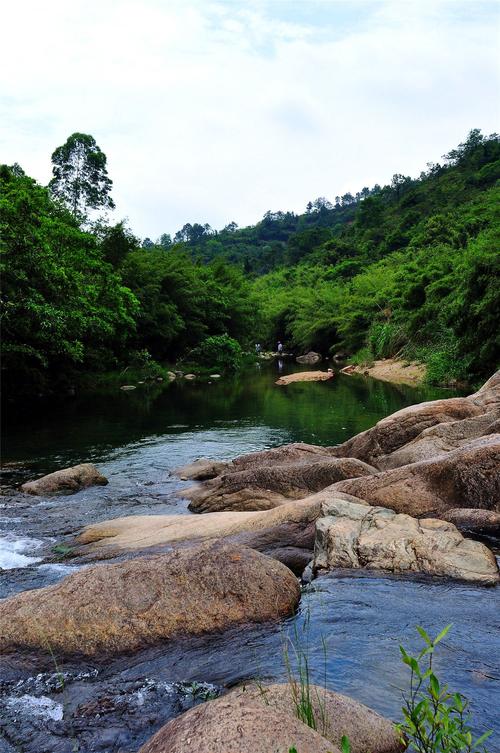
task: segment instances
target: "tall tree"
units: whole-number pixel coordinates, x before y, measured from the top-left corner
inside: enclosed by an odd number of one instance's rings
[[[110,195],[112,180],[108,177],[106,165],[107,158],[90,134],[74,133],[67,140],[65,144],[57,148],[52,155],[53,171],[53,177],[48,185],[52,195],[62,200],[70,209],[74,217],[81,220],[86,219],[89,209],[113,209],[115,205]]]

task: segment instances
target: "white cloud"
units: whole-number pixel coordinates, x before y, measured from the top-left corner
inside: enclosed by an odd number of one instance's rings
[[[307,19],[302,18],[295,3],[143,0],[47,0],[20,0],[2,11],[1,77],[0,159],[10,163],[16,161],[43,183],[50,178],[50,152],[76,130],[91,133],[108,156],[118,217],[128,216],[133,230],[142,236],[174,231],[187,221],[207,221],[217,228],[234,219],[241,225],[257,221],[268,208],[302,211],[308,200],[320,195],[330,196],[388,180],[394,171],[417,175],[428,160],[435,160],[463,139],[470,128],[498,129],[498,5],[493,2],[470,3],[438,1],[309,2]]]

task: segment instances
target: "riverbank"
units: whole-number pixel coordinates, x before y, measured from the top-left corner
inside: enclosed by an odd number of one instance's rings
[[[357,373],[377,379],[395,384],[401,384],[416,387],[424,383],[426,375],[426,365],[420,362],[395,359],[375,360],[372,364],[366,365],[355,365],[349,373]]]

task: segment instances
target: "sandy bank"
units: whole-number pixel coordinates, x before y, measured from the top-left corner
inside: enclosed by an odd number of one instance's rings
[[[426,374],[426,366],[418,362],[411,362],[394,359],[375,360],[372,366],[355,366],[352,373],[360,373],[384,381],[412,386],[417,386],[423,382]]]

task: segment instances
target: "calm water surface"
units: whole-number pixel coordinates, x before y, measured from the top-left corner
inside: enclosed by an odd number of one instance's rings
[[[123,658],[102,666],[83,663],[60,663],[66,678],[64,693],[59,692],[49,657],[25,657],[21,663],[0,664],[0,683],[4,712],[0,716],[0,751],[14,751],[21,743],[26,753],[70,753],[77,739],[80,751],[135,751],[161,724],[193,703],[192,686],[181,683],[206,682],[219,689],[249,677],[284,678],[283,644],[296,634],[307,645],[314,679],[353,696],[392,717],[398,719],[406,673],[399,661],[399,642],[415,648],[415,624],[423,624],[432,634],[451,621],[454,627],[443,646],[439,667],[446,680],[472,698],[477,728],[495,727],[500,679],[499,592],[441,581],[411,580],[339,572],[317,580],[304,591],[299,614],[282,625],[238,629],[213,638],[186,641]],[[168,474],[174,468],[202,456],[224,459],[297,440],[332,446],[375,424],[377,420],[409,404],[452,394],[448,391],[400,387],[358,377],[338,376],[330,382],[275,387],[276,363],[247,371],[244,377],[207,384],[179,383],[151,387],[140,386],[133,392],[59,400],[7,410],[5,420],[3,495],[0,499],[0,596],[53,583],[76,566],[46,561],[54,546],[65,542],[84,524],[117,516],[150,513],[187,513],[185,504],[174,495],[183,484]],[[88,489],[70,497],[28,498],[15,491],[21,482],[69,464],[93,461],[110,480],[108,487]],[[81,712],[82,698],[94,715]],[[285,362],[283,371],[297,370]],[[500,750],[497,739],[489,750]]]

